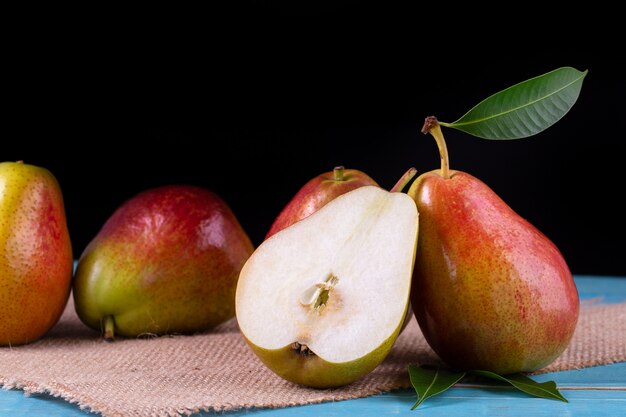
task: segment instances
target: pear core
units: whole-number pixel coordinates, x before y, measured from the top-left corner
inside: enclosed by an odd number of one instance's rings
[[[361,359],[374,351],[376,364],[366,366],[373,369],[388,353],[404,319],[409,297],[418,226],[418,215],[414,201],[405,194],[391,193],[374,186],[364,186],[336,198],[314,214],[276,234],[259,246],[244,266],[239,278],[236,296],[236,313],[240,329],[248,342],[262,351],[262,358],[269,367],[267,358],[271,351],[280,351],[287,348],[300,356],[318,357],[327,363],[342,364]]]

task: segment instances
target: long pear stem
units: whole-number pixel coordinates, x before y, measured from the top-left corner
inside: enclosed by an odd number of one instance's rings
[[[391,189],[390,192],[401,192],[416,174],[417,172],[416,168],[412,167],[411,167],[402,176]]]
[[[441,161],[441,174],[444,179],[450,179],[449,168],[449,161],[446,143],[438,121],[435,116],[430,116],[426,118],[424,125],[421,132],[425,134],[430,133],[435,139],[439,150]]]

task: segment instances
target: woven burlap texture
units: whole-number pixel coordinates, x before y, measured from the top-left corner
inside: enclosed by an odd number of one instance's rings
[[[18,388],[30,393],[47,393],[77,404],[83,409],[100,413],[104,416],[177,416],[202,411],[220,411],[257,407],[283,407],[362,397],[409,386],[407,367],[408,363],[433,363],[438,359],[427,345],[414,319],[400,336],[388,358],[373,372],[359,381],[343,388],[322,390],[305,388],[286,382],[267,370],[246,345],[238,330],[234,319],[211,332],[192,336],[168,336],[150,339],[120,339],[112,343],[103,342],[97,333],[88,329],[77,319],[71,300],[61,320],[44,339],[26,346],[0,349],[0,384],[7,388]],[[582,307],[577,329],[569,347],[560,358],[541,372],[572,369],[626,360],[626,303],[587,305]]]

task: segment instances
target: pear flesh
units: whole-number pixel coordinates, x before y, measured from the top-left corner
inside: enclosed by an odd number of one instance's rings
[[[240,275],[236,295],[236,314],[241,331],[252,348],[269,368],[286,379],[301,384],[318,387],[345,385],[367,374],[381,362],[390,350],[403,322],[409,299],[412,272],[417,240],[418,216],[415,202],[405,194],[391,193],[374,186],[365,186],[338,197],[309,217],[281,231],[263,243],[245,264]]]

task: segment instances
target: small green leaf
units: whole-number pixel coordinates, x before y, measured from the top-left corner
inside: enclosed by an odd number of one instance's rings
[[[526,393],[540,398],[553,399],[568,402],[568,400],[558,391],[556,383],[554,381],[550,381],[539,383],[526,376],[519,374],[508,375],[505,377],[489,371],[474,370],[469,373],[476,375],[505,382]]]
[[[409,365],[409,372],[410,380],[417,394],[417,401],[410,410],[412,410],[419,406],[425,400],[446,390],[461,380],[465,376],[465,372],[454,372],[443,370],[439,368],[435,369],[426,368],[422,366],[418,367],[414,365]]]
[[[512,86],[489,97],[475,106],[459,119],[452,123],[438,122],[442,126],[454,128],[485,139],[516,139],[530,136],[545,130],[565,115],[575,103],[579,95],[584,78],[588,71],[581,72],[571,67],[563,67]]]

